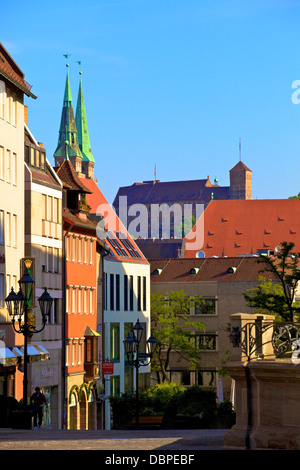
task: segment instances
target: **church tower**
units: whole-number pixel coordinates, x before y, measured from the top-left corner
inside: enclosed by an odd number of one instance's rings
[[[252,171],[240,160],[230,171],[230,187],[231,199],[252,199]]]
[[[82,173],[84,173],[85,177],[90,179],[94,179],[94,167],[95,161],[91,149],[88,127],[86,115],[85,105],[83,95],[81,75],[80,71],[80,80],[76,111],[76,115],[75,120],[77,131],[78,138],[78,142],[82,157]]]
[[[84,176],[82,173],[82,156],[78,141],[78,137],[76,124],[74,115],[68,70],[67,68],[67,73],[63,105],[59,133],[58,144],[54,154],[55,166],[59,167],[64,160],[70,160],[79,176]]]

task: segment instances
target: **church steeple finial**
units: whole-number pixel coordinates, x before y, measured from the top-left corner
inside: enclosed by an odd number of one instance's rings
[[[76,111],[75,119],[78,135],[78,143],[83,157],[83,161],[95,163],[95,161],[91,149],[89,133],[86,114],[82,85],[82,73],[80,70],[80,78],[78,95]],[[81,66],[81,61],[77,63]]]
[[[58,167],[64,159],[70,159],[70,160],[77,171],[81,172],[81,166],[82,156],[78,142],[77,131],[74,114],[71,91],[69,76],[69,64],[66,64],[67,70],[63,104],[59,133],[58,145],[54,153],[55,162]],[[68,59],[69,55],[63,55]]]

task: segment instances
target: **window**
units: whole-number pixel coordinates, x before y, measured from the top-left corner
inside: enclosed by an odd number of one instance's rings
[[[110,392],[112,396],[119,396],[120,394],[120,377],[118,376],[111,376],[110,383]]]
[[[92,362],[93,356],[93,349],[92,338],[86,338],[85,341],[85,362],[90,363]]]
[[[2,210],[0,210],[0,245],[4,245],[4,237],[5,239],[4,234],[4,211]]]
[[[128,309],[128,276],[126,275],[124,275],[124,310],[127,311]]]
[[[76,313],[77,311],[77,289],[74,287],[73,286],[72,293],[72,313]]]
[[[70,311],[70,289],[68,286],[66,289],[66,312],[69,313]]]
[[[4,119],[5,117],[5,108],[6,94],[6,90],[5,83],[2,81],[0,81],[0,118]]]
[[[106,311],[107,307],[107,300],[108,292],[107,294],[108,284],[107,286],[108,282],[108,277],[107,273],[104,273],[104,308]]]
[[[53,248],[51,247],[47,247],[47,272],[53,272]]]
[[[14,153],[12,155],[12,181],[13,185],[17,185],[17,155],[18,154]]]
[[[216,371],[214,370],[202,370],[197,373],[197,385],[202,386],[209,387],[213,387],[215,388],[217,383],[216,378]]]
[[[90,289],[90,313],[94,313],[94,293],[93,289]]]
[[[81,365],[83,360],[82,354],[83,352],[83,345],[81,341],[80,341],[78,345],[78,365]]]
[[[4,147],[0,146],[0,179],[3,180],[5,179],[5,158]]]
[[[82,313],[82,294],[83,292],[81,287],[79,287],[78,292],[78,313]]]
[[[12,168],[11,155],[11,151],[7,149],[6,152],[6,181],[9,183],[11,183]]]
[[[91,239],[90,244],[90,264],[94,264],[94,254],[95,244],[95,240],[93,239]]]
[[[76,346],[77,346],[75,342],[72,342],[72,365],[74,366],[76,363]]]
[[[110,357],[111,361],[118,362],[119,362],[120,358],[120,327],[119,323],[111,323],[110,326]]]
[[[170,380],[174,383],[175,383],[188,386],[189,384],[190,386],[191,382],[190,371],[185,371],[187,370],[181,371],[171,370],[170,373]]]
[[[70,256],[70,246],[71,246],[70,242],[70,238],[69,234],[66,238],[66,259],[67,261],[71,259]]]
[[[12,236],[12,246],[16,248],[17,246],[17,215],[13,214],[12,217],[12,230],[11,228]]]
[[[67,342],[66,347],[66,359],[65,357],[66,361],[66,366],[69,366],[70,364],[70,344],[71,343]]]
[[[195,342],[195,346],[199,349],[207,351],[216,351],[217,349],[217,334],[215,333],[207,333],[203,334],[195,335],[193,338]]]
[[[59,250],[58,248],[54,248],[53,251],[53,271],[54,273],[58,273],[59,271]]]
[[[133,301],[134,297],[133,280],[133,276],[130,276],[130,311],[133,311]]]
[[[78,242],[78,262],[81,263],[82,261],[81,257],[82,255],[82,237],[79,237]]]
[[[114,274],[110,274],[110,310],[114,310]]]
[[[12,214],[8,213],[6,215],[6,242],[7,246],[11,246],[11,215]]]
[[[5,293],[4,290],[4,274],[2,273],[0,273],[0,307],[3,308],[4,306]]]
[[[120,275],[118,274],[116,274],[116,310],[119,311],[120,309]]]
[[[209,315],[216,314],[216,303],[217,305],[216,299],[202,299],[204,300],[197,303],[195,303],[195,315]]]
[[[147,307],[147,280],[145,276],[143,278],[143,310],[146,311]]]
[[[137,280],[137,310],[140,311],[141,311],[141,277],[139,276],[138,275]]]
[[[84,263],[87,263],[88,261],[88,244],[89,242],[87,238],[84,241]]]
[[[72,261],[75,262],[76,256],[76,238],[77,237],[73,236],[72,241]]]

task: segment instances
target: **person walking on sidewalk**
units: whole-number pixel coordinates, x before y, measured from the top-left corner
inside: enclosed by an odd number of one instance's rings
[[[34,427],[36,428],[41,426],[42,424],[43,412],[43,407],[44,403],[47,407],[47,401],[45,396],[41,391],[39,387],[35,387],[35,392],[31,397],[31,402],[33,406]]]

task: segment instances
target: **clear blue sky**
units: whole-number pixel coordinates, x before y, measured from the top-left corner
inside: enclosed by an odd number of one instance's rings
[[[66,73],[64,53],[71,54],[69,71],[75,112],[79,81],[79,67],[76,61],[81,61],[83,88],[92,149],[96,162],[95,171],[100,188],[111,204],[119,187],[154,178],[154,167],[157,166],[157,180],[170,181],[218,177],[220,185],[229,186],[229,170],[239,161],[239,138],[242,144],[242,160],[253,172],[253,198],[286,198],[300,192],[300,105],[292,103],[292,83],[300,78],[300,0],[71,0],[44,2],[37,0],[11,0],[1,4],[1,31],[0,40],[21,68],[38,99],[26,99],[29,109],[29,126],[37,140],[44,143],[49,161],[54,164],[53,155],[57,144]]]

